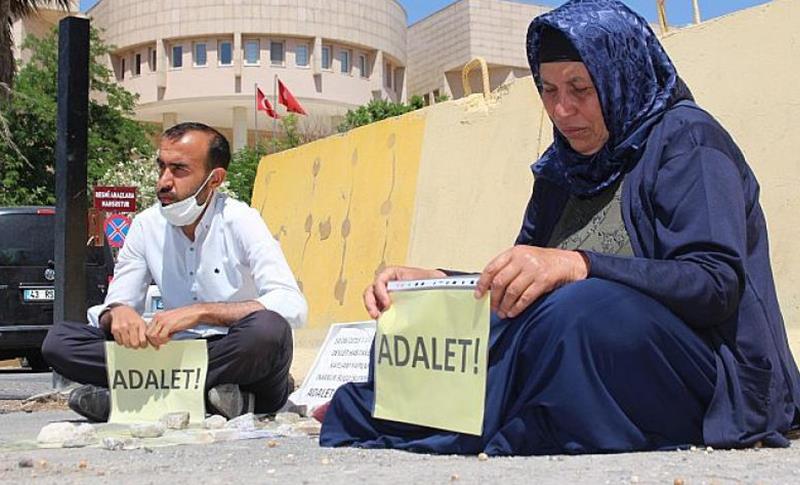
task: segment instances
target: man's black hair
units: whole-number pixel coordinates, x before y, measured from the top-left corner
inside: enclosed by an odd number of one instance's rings
[[[184,122],[171,127],[162,133],[162,138],[172,141],[178,141],[185,133],[193,131],[199,131],[208,134],[211,138],[206,160],[207,167],[211,170],[215,168],[222,168],[227,170],[230,162],[231,156],[229,144],[226,138],[217,130],[207,125],[197,122]]]

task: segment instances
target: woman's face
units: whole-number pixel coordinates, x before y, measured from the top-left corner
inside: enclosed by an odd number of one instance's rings
[[[610,137],[605,124],[598,96],[588,71],[582,62],[549,62],[540,64],[540,76],[543,84],[541,96],[548,115],[560,133],[566,138],[573,150],[583,155],[591,155],[597,153]]]

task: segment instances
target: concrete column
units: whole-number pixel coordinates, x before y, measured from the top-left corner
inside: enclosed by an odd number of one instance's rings
[[[384,87],[384,58],[382,50],[377,50],[373,64],[371,80],[373,99],[382,98]]]
[[[322,56],[322,38],[317,35],[314,39],[313,49],[311,54],[312,68],[313,74],[317,75],[321,74]]]
[[[247,114],[247,108],[243,107],[233,107],[233,121],[232,125],[233,137],[233,145],[232,150],[235,152],[247,146],[248,133]]]
[[[178,120],[177,113],[173,112],[166,112],[162,114],[162,130],[165,130],[169,128],[178,124]]]
[[[166,42],[161,38],[156,39],[156,58],[157,88],[166,89],[167,83],[167,69],[168,61],[166,53]]]
[[[408,95],[407,82],[407,69],[404,67],[398,67],[395,71],[395,90],[398,96],[398,102],[404,103],[407,102]],[[397,85],[398,79],[399,78],[400,87]]]
[[[242,74],[243,54],[242,49],[242,35],[240,31],[236,31],[234,34],[233,49],[233,53],[234,75],[240,77]]]

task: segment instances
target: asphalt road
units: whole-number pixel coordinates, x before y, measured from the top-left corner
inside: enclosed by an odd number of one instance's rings
[[[48,372],[35,372],[18,368],[0,368],[0,400],[22,400],[34,395],[52,390],[52,373]]]
[[[64,449],[36,449],[35,437],[41,427],[49,422],[80,419],[75,413],[49,412],[0,414],[0,483],[26,483],[33,480],[43,483],[122,483],[131,484],[200,482],[205,483],[291,483],[337,485],[351,485],[355,483],[476,483],[611,484],[644,483],[724,484],[731,483],[775,484],[796,483],[800,454],[800,448],[727,451],[705,450],[607,455],[493,458],[483,461],[474,456],[436,456],[383,450],[337,449],[319,448],[315,437],[265,439],[198,445],[191,445],[124,451],[108,451],[98,448]],[[22,460],[34,465],[29,468],[19,467]]]

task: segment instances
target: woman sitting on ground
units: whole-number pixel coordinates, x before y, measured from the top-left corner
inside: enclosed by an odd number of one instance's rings
[[[799,423],[800,375],[790,352],[771,274],[765,219],[758,201],[759,187],[739,148],[718,122],[696,104],[647,22],[620,2],[612,0],[571,1],[531,22],[526,46],[534,80],[554,128],[555,142],[533,166],[535,185],[515,246],[494,258],[482,272],[477,293],[490,292],[493,311],[483,436],[467,435],[372,418],[374,382],[344,385],[334,396],[325,418],[320,441],[323,446],[386,447],[438,453],[539,454],[614,452],[665,449],[701,444],[717,447],[788,446],[785,434]],[[442,271],[397,267],[384,270],[364,294],[367,310],[375,318],[391,304],[386,285],[389,280],[443,277]]]

